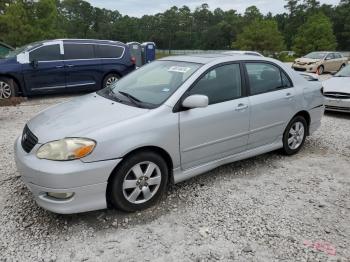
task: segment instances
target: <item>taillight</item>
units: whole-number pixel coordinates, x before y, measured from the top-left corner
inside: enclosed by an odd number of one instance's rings
[[[132,56],[131,58],[131,62],[134,64],[136,64],[136,58]]]

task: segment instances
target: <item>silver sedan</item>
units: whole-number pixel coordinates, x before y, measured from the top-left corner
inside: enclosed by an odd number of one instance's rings
[[[348,65],[341,70],[331,78],[323,82],[324,90],[325,102],[326,110],[331,111],[346,112],[350,113],[350,65]]]
[[[40,113],[27,123],[22,134],[15,143],[15,154],[17,166],[25,183],[32,192],[37,204],[44,208],[59,213],[74,213],[113,207],[130,212],[146,208],[156,203],[166,190],[168,183],[177,183],[213,169],[221,165],[279,149],[287,155],[296,154],[302,147],[306,137],[318,128],[324,111],[324,100],[319,82],[309,82],[279,61],[262,57],[217,54],[207,55],[168,57],[151,63],[126,76],[112,86],[50,108]]]

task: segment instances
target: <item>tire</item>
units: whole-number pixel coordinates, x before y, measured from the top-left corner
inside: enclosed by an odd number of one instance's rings
[[[18,95],[18,91],[17,86],[13,80],[8,78],[0,78],[0,100],[4,100],[9,99]]]
[[[124,160],[113,173],[108,185],[107,193],[108,201],[116,208],[128,212],[133,212],[145,209],[152,206],[157,203],[164,193],[167,187],[169,170],[165,161],[161,156],[155,153],[143,151],[132,155]],[[151,172],[146,172],[149,167]]]
[[[111,74],[106,75],[103,80],[103,88],[104,88],[108,87],[116,82],[120,79],[120,76],[118,74],[114,73],[109,73]]]
[[[339,70],[339,71],[343,69],[346,65],[347,64],[342,64]]]
[[[324,66],[322,65],[320,66],[319,66],[317,70],[319,75],[322,75],[324,72]]]
[[[290,122],[287,126],[284,132],[283,137],[283,153],[287,155],[292,155],[298,153],[303,146],[306,138],[308,128],[307,123],[304,117],[300,116],[295,116]]]

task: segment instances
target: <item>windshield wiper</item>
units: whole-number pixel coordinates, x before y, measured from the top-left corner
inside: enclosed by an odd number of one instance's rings
[[[143,102],[141,101],[137,98],[128,93],[127,93],[123,91],[117,91],[121,94],[126,97],[134,104],[139,107],[141,107],[140,104],[141,103]]]

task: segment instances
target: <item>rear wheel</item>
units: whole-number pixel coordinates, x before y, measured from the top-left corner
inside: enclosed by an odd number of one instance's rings
[[[346,65],[347,64],[342,64],[339,70],[339,71],[343,69]]]
[[[17,88],[13,80],[12,79],[4,78],[0,78],[0,100],[3,100],[8,99],[12,97],[17,96]]]
[[[301,116],[295,116],[288,125],[283,135],[283,152],[287,155],[292,155],[297,153],[302,147],[305,141],[306,136],[307,132],[307,123],[305,119]]]
[[[156,203],[162,196],[166,189],[168,178],[168,168],[164,159],[156,153],[150,152],[141,152],[130,156],[124,160],[113,174],[108,186],[108,196],[111,203],[115,208],[128,212],[132,212],[150,207]]]
[[[116,83],[118,80],[119,82],[120,77],[119,75],[115,73],[110,73],[112,74],[109,74],[104,78],[103,83],[103,88],[109,87]]]

